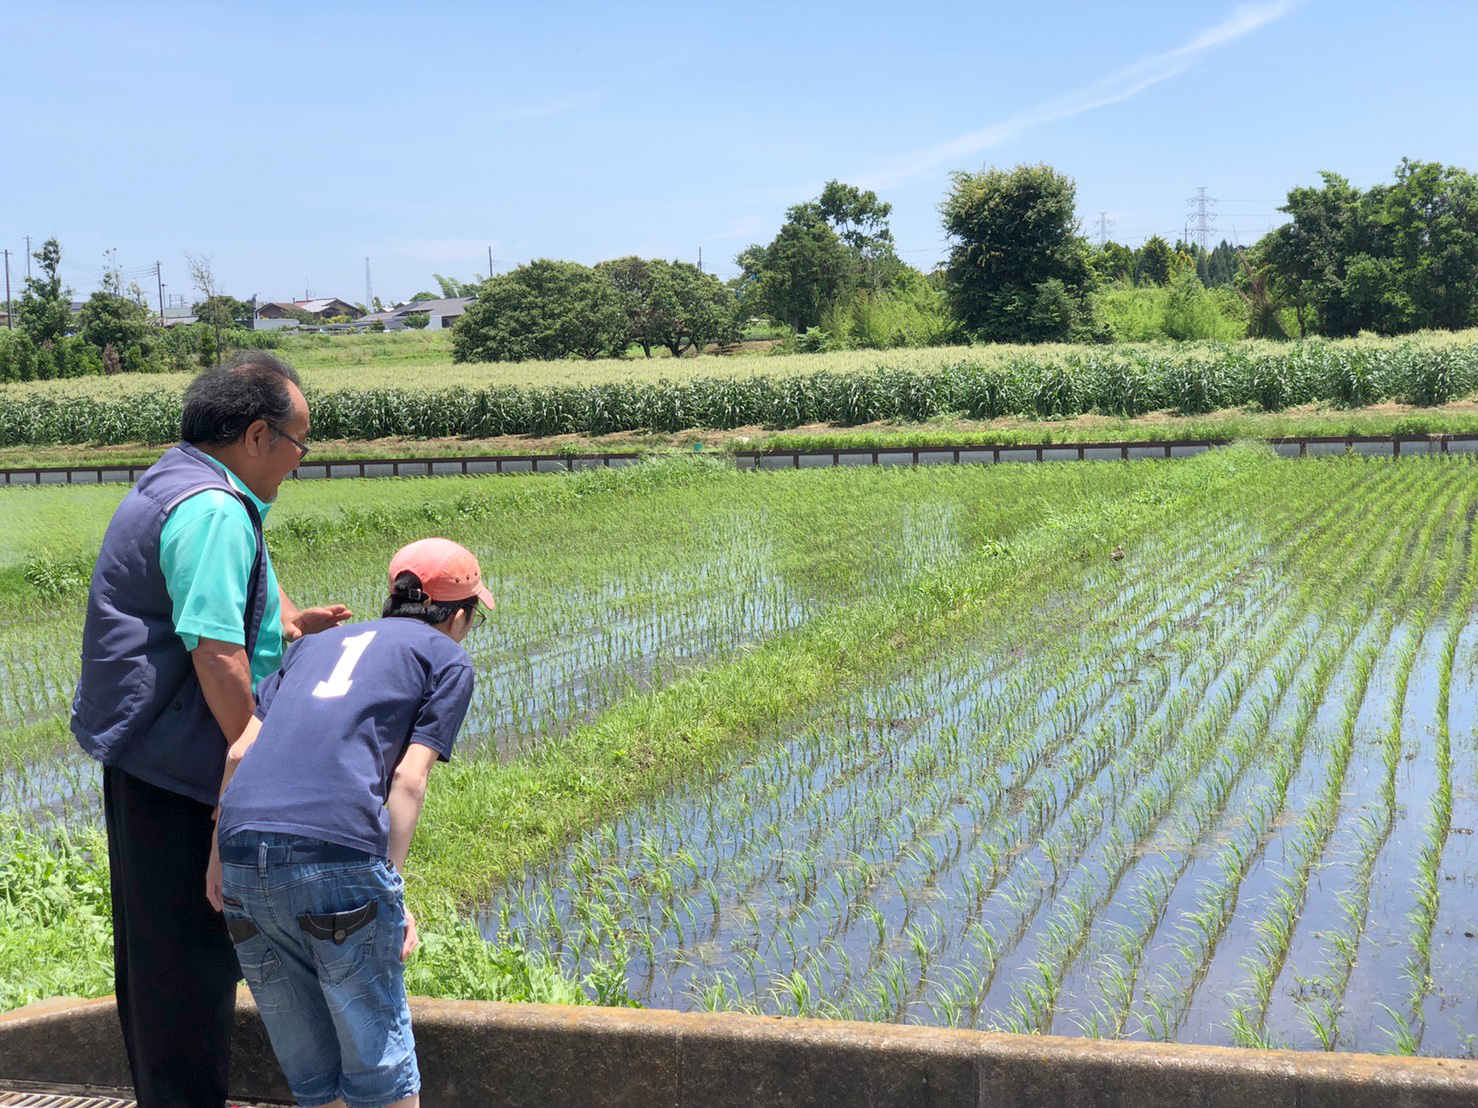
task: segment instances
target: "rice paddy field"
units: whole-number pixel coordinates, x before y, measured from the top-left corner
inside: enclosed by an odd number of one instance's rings
[[[480,675],[473,712],[453,763],[437,771],[409,865],[409,896],[437,929],[479,933],[493,952],[513,944],[546,972],[643,1004],[1187,1042],[1473,1056],[1478,1019],[1478,753],[1478,469],[1462,458],[1280,460],[1264,449],[1238,446],[1186,461],[751,473],[690,459],[570,476],[346,482],[288,487],[268,524],[283,585],[301,604],[344,600],[364,615],[374,610],[388,554],[407,539],[442,532],[474,548],[500,601],[496,618],[468,642]],[[82,837],[98,824],[95,775],[64,732],[87,570],[119,488],[0,489],[0,808],[37,869],[39,845]],[[107,990],[106,972],[20,940],[0,904],[0,976]],[[461,978],[446,972],[422,986],[462,996]]]

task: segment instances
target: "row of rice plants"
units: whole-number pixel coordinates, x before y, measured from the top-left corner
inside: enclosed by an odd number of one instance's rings
[[[1116,1033],[1129,1033],[1165,1035],[1171,1031],[1163,999],[1147,991],[1143,960],[1192,961],[1180,931],[1186,921],[1178,917],[1169,942],[1152,943],[1167,917],[1170,898],[1192,856],[1187,846],[1225,804],[1226,795],[1245,768],[1258,739],[1265,733],[1268,708],[1253,676],[1268,668],[1276,675],[1293,669],[1308,640],[1294,633],[1298,608],[1267,587],[1277,576],[1249,584],[1259,613],[1241,650],[1223,653],[1208,678],[1192,679],[1185,687],[1200,705],[1192,716],[1172,716],[1153,763],[1118,763],[1104,776],[1112,786],[1113,836],[1086,849],[1089,860],[1129,858],[1120,868],[1085,865],[1082,881],[1100,888],[1098,897],[1066,895],[1062,902],[1076,915],[1079,926],[1070,929],[1050,920],[1045,931],[1057,949],[1070,944],[1057,958],[1036,960],[1037,979],[1027,977],[1028,1006],[1013,998],[1009,1026],[1044,1029],[1051,1017],[1057,973],[1080,952],[1088,950],[1088,928],[1096,922],[1113,935],[1118,952],[1130,956],[1120,972],[1101,976],[1115,987],[1111,1004],[1100,998],[1091,1005],[1078,1004],[1066,1014],[1092,1031],[1097,1018]],[[1094,968],[1111,969],[1115,964],[1099,955]]]
[[[1213,603],[1214,615],[1176,626],[1188,669],[1168,679],[1131,663],[1104,678],[1083,665],[1086,641],[1064,656],[1019,627],[1011,667],[1033,691],[988,668],[948,666],[854,712],[854,717],[896,719],[907,727],[818,729],[757,768],[745,768],[719,801],[707,790],[610,825],[575,848],[569,870],[534,875],[502,896],[489,917],[577,958],[605,948],[628,958],[635,987],[662,1001],[1048,1029],[1056,1017],[1094,1033],[1178,1035],[1207,998],[1199,988],[1235,936],[1248,934],[1238,894],[1287,803],[1302,804],[1297,775],[1329,754],[1317,706],[1333,699],[1351,739],[1371,667],[1386,640],[1342,601],[1393,597],[1428,612],[1453,590],[1441,558],[1431,572],[1408,572],[1408,561],[1428,549],[1420,537],[1407,549],[1383,540],[1407,527],[1451,549],[1455,517],[1434,508],[1453,500],[1462,467],[1369,467],[1342,489],[1311,481],[1299,492],[1331,503],[1322,520],[1305,519],[1279,539],[1288,551]],[[1341,645],[1361,640],[1355,684],[1335,674]],[[1322,767],[1336,804],[1349,753]],[[1116,689],[1123,715],[1094,716],[1103,689]],[[1204,1036],[1227,1042],[1239,1032],[1230,1018]],[[1114,606],[1097,594],[1101,625],[1117,627]],[[1105,961],[1111,935],[1131,962]],[[1148,582],[1131,586],[1126,603],[1155,594]],[[856,750],[851,765],[833,765],[833,749]],[[976,707],[958,710],[970,687],[981,690]],[[900,743],[896,752],[878,748],[881,733]],[[1115,649],[1145,650],[1135,639]],[[1235,564],[1249,551],[1227,549]]]
[[[968,355],[942,363],[768,375],[755,374],[650,380],[615,379],[576,385],[510,384],[421,388],[346,386],[308,389],[316,436],[331,439],[588,434],[643,430],[675,432],[693,428],[729,429],[753,425],[784,428],[816,423],[851,425],[880,420],[920,421],[951,413],[982,420],[1021,415],[1054,418],[1090,412],[1130,417],[1161,409],[1193,415],[1227,407],[1256,407],[1270,412],[1318,401],[1356,408],[1391,399],[1424,406],[1444,403],[1478,390],[1478,345],[1442,345],[1418,340],[1396,344],[1303,342],[1282,347],[1208,344],[1185,352],[1155,347],[1019,350],[1006,360]],[[0,446],[82,443],[167,443],[178,435],[178,393],[170,390],[121,393],[100,387],[95,391],[0,390]]]
[[[1310,829],[1319,825],[1300,809],[1306,789],[1295,766],[1322,777],[1328,789],[1323,798],[1337,797],[1361,701],[1381,707],[1384,700],[1364,698],[1372,661],[1381,653],[1389,626],[1380,606],[1361,604],[1326,622],[1326,644],[1334,649],[1334,657],[1354,657],[1355,679],[1342,687],[1339,673],[1331,675],[1323,659],[1312,680],[1303,683],[1295,703],[1298,733],[1297,758],[1279,764],[1279,804],[1271,810],[1262,844],[1244,869],[1236,915],[1225,927],[1243,945],[1256,935],[1265,942],[1269,933],[1259,930],[1272,917],[1287,925],[1289,897],[1301,891],[1308,871],[1297,864],[1288,870],[1286,889],[1268,890],[1263,879],[1287,860],[1281,839],[1292,825]],[[1261,948],[1232,959],[1232,946],[1213,958],[1206,978],[1215,984],[1206,992],[1216,1018],[1227,1019],[1235,1038],[1245,1044],[1264,1041],[1263,1013],[1277,976],[1281,954]],[[1406,570],[1412,550],[1393,546],[1376,562],[1360,567],[1365,579],[1344,582],[1343,592],[1363,592],[1362,601],[1399,589],[1389,576],[1406,572],[1404,588],[1409,589],[1416,577]],[[1340,743],[1331,757],[1323,741],[1329,727],[1336,729]],[[1374,609],[1376,617],[1367,621],[1366,617]],[[1292,999],[1279,993],[1279,1001]]]
[[[1418,881],[1426,881],[1428,903],[1434,909],[1437,897],[1436,851],[1428,850],[1428,863],[1422,862],[1421,824],[1440,818],[1444,828],[1450,812],[1442,812],[1439,736],[1446,726],[1438,717],[1447,630],[1443,616],[1460,605],[1469,568],[1466,550],[1475,505],[1471,490],[1463,489],[1441,509],[1441,546],[1430,543],[1421,556],[1427,575],[1417,593],[1404,604],[1406,637],[1397,656],[1400,666],[1383,733],[1381,803],[1385,817],[1367,863],[1366,910],[1341,992],[1342,1006],[1337,1025],[1338,1044],[1344,1049],[1395,1049],[1414,1054],[1422,1033],[1413,1016],[1418,1011],[1423,974],[1411,977],[1412,963],[1427,947],[1431,920],[1420,909]],[[1408,988],[1404,1004],[1391,994],[1392,983],[1401,979]]]
[[[1277,786],[1254,769],[1274,760],[1285,736],[1274,731],[1287,687],[1317,644],[1300,602],[1276,595],[1290,588],[1286,566],[1268,570],[1251,591],[1276,594],[1270,639],[1261,625],[1254,640],[1267,643],[1263,658],[1245,650],[1208,689],[1221,689],[1225,721],[1208,728],[1192,728],[1190,739],[1210,732],[1212,749],[1201,754],[1201,771],[1178,781],[1172,764],[1158,788],[1180,790],[1159,809],[1164,813],[1150,841],[1136,840],[1130,863],[1112,873],[1113,884],[1131,890],[1094,903],[1093,932],[1067,953],[1072,961],[1064,970],[1069,988],[1086,990],[1089,997],[1064,1014],[1067,1025],[1091,1032],[1171,1037],[1190,1005],[1187,984],[1195,978],[1220,929],[1231,896],[1227,888],[1255,838],[1242,824],[1268,821],[1268,792]],[[1349,503],[1319,524],[1323,534],[1335,538],[1335,564],[1351,541],[1346,521]],[[1226,847],[1208,876],[1197,865],[1218,843]]]

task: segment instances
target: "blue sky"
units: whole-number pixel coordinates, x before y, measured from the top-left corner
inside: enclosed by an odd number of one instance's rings
[[[953,170],[1045,162],[1075,179],[1084,232],[1096,241],[1099,212],[1107,212],[1111,238],[1136,245],[1151,234],[1179,237],[1199,186],[1216,199],[1214,236],[1250,242],[1274,223],[1288,189],[1333,169],[1363,187],[1389,179],[1402,155],[1478,169],[1478,3],[1471,0],[1259,0],[1253,3],[1091,2],[631,4],[386,3],[110,4],[12,2],[0,10],[4,136],[0,149],[0,245],[11,249],[12,287],[24,270],[24,236],[62,240],[65,275],[81,297],[94,289],[106,249],[130,275],[161,261],[168,294],[190,292],[184,252],[209,256],[222,287],[240,297],[364,296],[367,256],[376,293],[388,302],[434,286],[432,274],[475,275],[538,257],[594,262],[631,253],[697,261],[726,276],[740,248],[772,238],[788,206],[814,196],[829,177],[874,189],[893,206],[892,227],[903,258],[927,270],[947,253],[937,211]]]

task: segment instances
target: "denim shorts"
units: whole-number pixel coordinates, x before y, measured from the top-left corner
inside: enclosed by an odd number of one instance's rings
[[[293,1095],[302,1106],[324,1105],[340,1096],[350,1108],[380,1108],[419,1091],[420,1083],[400,955],[405,929],[402,878],[387,861],[292,835],[244,830],[222,842],[224,911],[241,967]],[[313,860],[324,853],[332,860]]]

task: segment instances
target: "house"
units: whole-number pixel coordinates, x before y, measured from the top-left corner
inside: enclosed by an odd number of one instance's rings
[[[296,307],[321,321],[340,316],[344,316],[351,319],[358,315],[360,310],[357,306],[337,298],[322,298],[295,302]]]
[[[373,326],[378,323],[388,330],[397,330],[405,328],[405,316],[412,313],[425,313],[428,317],[427,330],[450,329],[475,298],[465,297],[414,301],[403,303],[388,311],[379,312],[357,318],[354,323],[358,326]]]
[[[253,319],[253,329],[264,330],[293,329],[299,325],[299,321],[290,313],[297,305],[291,302],[265,302],[257,305]]]
[[[299,316],[304,313],[320,321],[340,316],[354,317],[360,312],[356,306],[337,298],[320,298],[290,302],[263,302],[257,306],[254,323],[255,329],[289,329],[299,325]]]

